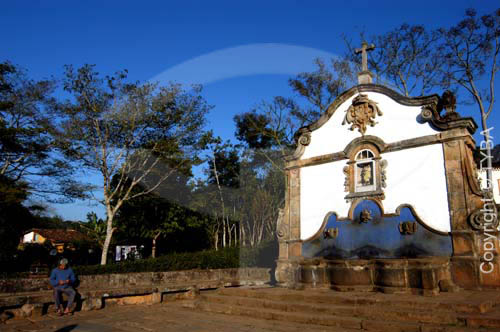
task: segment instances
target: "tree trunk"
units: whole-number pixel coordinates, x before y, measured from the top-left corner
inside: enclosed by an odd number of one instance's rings
[[[265,225],[265,221],[262,221],[262,222],[261,226],[259,230],[259,234],[257,242],[257,245],[259,245],[263,242],[262,241],[264,235]]]
[[[227,234],[226,225],[226,221],[224,217],[224,213],[223,215],[222,222],[223,222],[222,229],[223,229],[222,236],[222,248],[225,248],[226,246],[226,232]]]
[[[217,169],[216,164],[215,155],[215,151],[212,151],[213,159],[213,172],[216,179],[216,181],[220,197],[221,205],[223,233],[222,242],[222,247],[225,247],[225,236],[226,232],[225,223],[225,205],[222,190],[220,183]],[[217,251],[217,246],[216,249]]]
[[[111,209],[108,205],[107,210],[107,218],[106,237],[103,246],[103,248],[101,256],[101,265],[106,265],[107,263],[107,255],[111,241],[114,230],[113,225],[113,221],[114,215]]]
[[[234,243],[235,247],[238,246],[237,230],[238,230],[239,225],[238,223],[238,227],[235,223],[234,234]]]
[[[242,221],[240,219],[240,225],[239,229],[240,233],[239,239],[240,237],[240,247],[244,247],[245,245],[245,236],[244,225],[242,225]]]
[[[152,252],[151,256],[152,258],[156,258],[156,246],[157,240],[161,233],[162,232],[159,232],[153,237],[152,242]]]
[[[480,133],[483,135],[486,145],[486,149],[488,150],[488,154],[486,170],[487,188],[491,191],[493,191],[493,186],[492,165],[492,158],[490,158],[491,154],[491,148],[493,148],[489,145],[492,144],[491,141],[490,131],[487,126],[486,120],[486,116],[482,110],[481,113],[481,119],[483,131]],[[481,168],[483,168],[481,164]]]

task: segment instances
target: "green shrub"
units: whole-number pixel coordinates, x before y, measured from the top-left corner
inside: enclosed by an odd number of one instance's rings
[[[156,272],[175,271],[195,269],[217,269],[247,267],[272,267],[277,256],[277,243],[273,241],[265,243],[257,248],[236,248],[234,247],[217,250],[208,250],[191,253],[175,253],[162,256],[155,258],[151,258],[133,261],[126,261],[104,265],[78,266],[72,267],[77,275],[107,274],[114,273],[147,272]]]

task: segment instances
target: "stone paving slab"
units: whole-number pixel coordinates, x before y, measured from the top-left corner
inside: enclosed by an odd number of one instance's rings
[[[58,317],[54,314],[45,315],[37,319],[12,320],[0,326],[0,332],[21,332],[26,331],[49,332],[149,332],[157,331],[196,332],[248,332],[252,331],[261,332],[267,331],[276,332],[299,332],[310,331],[314,332],[331,331],[347,331],[342,329],[333,329],[329,327],[313,327],[309,325],[276,321],[269,321],[245,317],[203,312],[198,312],[188,308],[183,308],[180,300],[169,303],[149,305],[117,305],[96,311],[78,312],[71,316]]]

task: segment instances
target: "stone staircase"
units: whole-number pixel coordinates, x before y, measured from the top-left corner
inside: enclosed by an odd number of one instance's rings
[[[329,290],[295,290],[280,288],[241,288],[224,288],[213,291],[204,291],[194,300],[183,302],[184,306],[207,312],[227,314],[275,321],[292,322],[300,325],[307,324],[307,331],[353,331],[357,330],[378,331],[412,331],[416,332],[445,331],[500,331],[500,291],[494,291],[446,293],[431,297],[405,294],[387,294],[371,292],[340,292]]]

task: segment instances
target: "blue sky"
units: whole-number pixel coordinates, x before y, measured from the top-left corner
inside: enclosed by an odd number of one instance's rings
[[[3,1],[0,5],[0,27],[3,31],[0,61],[9,60],[26,68],[32,78],[60,77],[65,64],[81,65],[85,63],[96,64],[99,72],[108,73],[127,68],[132,79],[141,81],[150,79],[175,80],[182,82],[203,82],[205,87],[203,94],[214,108],[209,116],[209,127],[227,140],[233,137],[234,127],[232,119],[234,115],[248,110],[260,101],[276,95],[291,95],[287,85],[287,79],[297,73],[313,69],[312,62],[314,58],[344,53],[342,33],[356,38],[361,30],[369,33],[383,33],[405,22],[411,24],[423,24],[431,28],[452,25],[460,20],[466,8],[473,7],[480,13],[487,13],[498,7],[498,3],[490,0],[418,1],[339,1],[97,1]],[[86,212],[94,210],[103,215],[102,208],[83,202],[55,207],[57,214],[68,219],[85,219]],[[500,124],[496,117],[489,120],[492,125]]]

